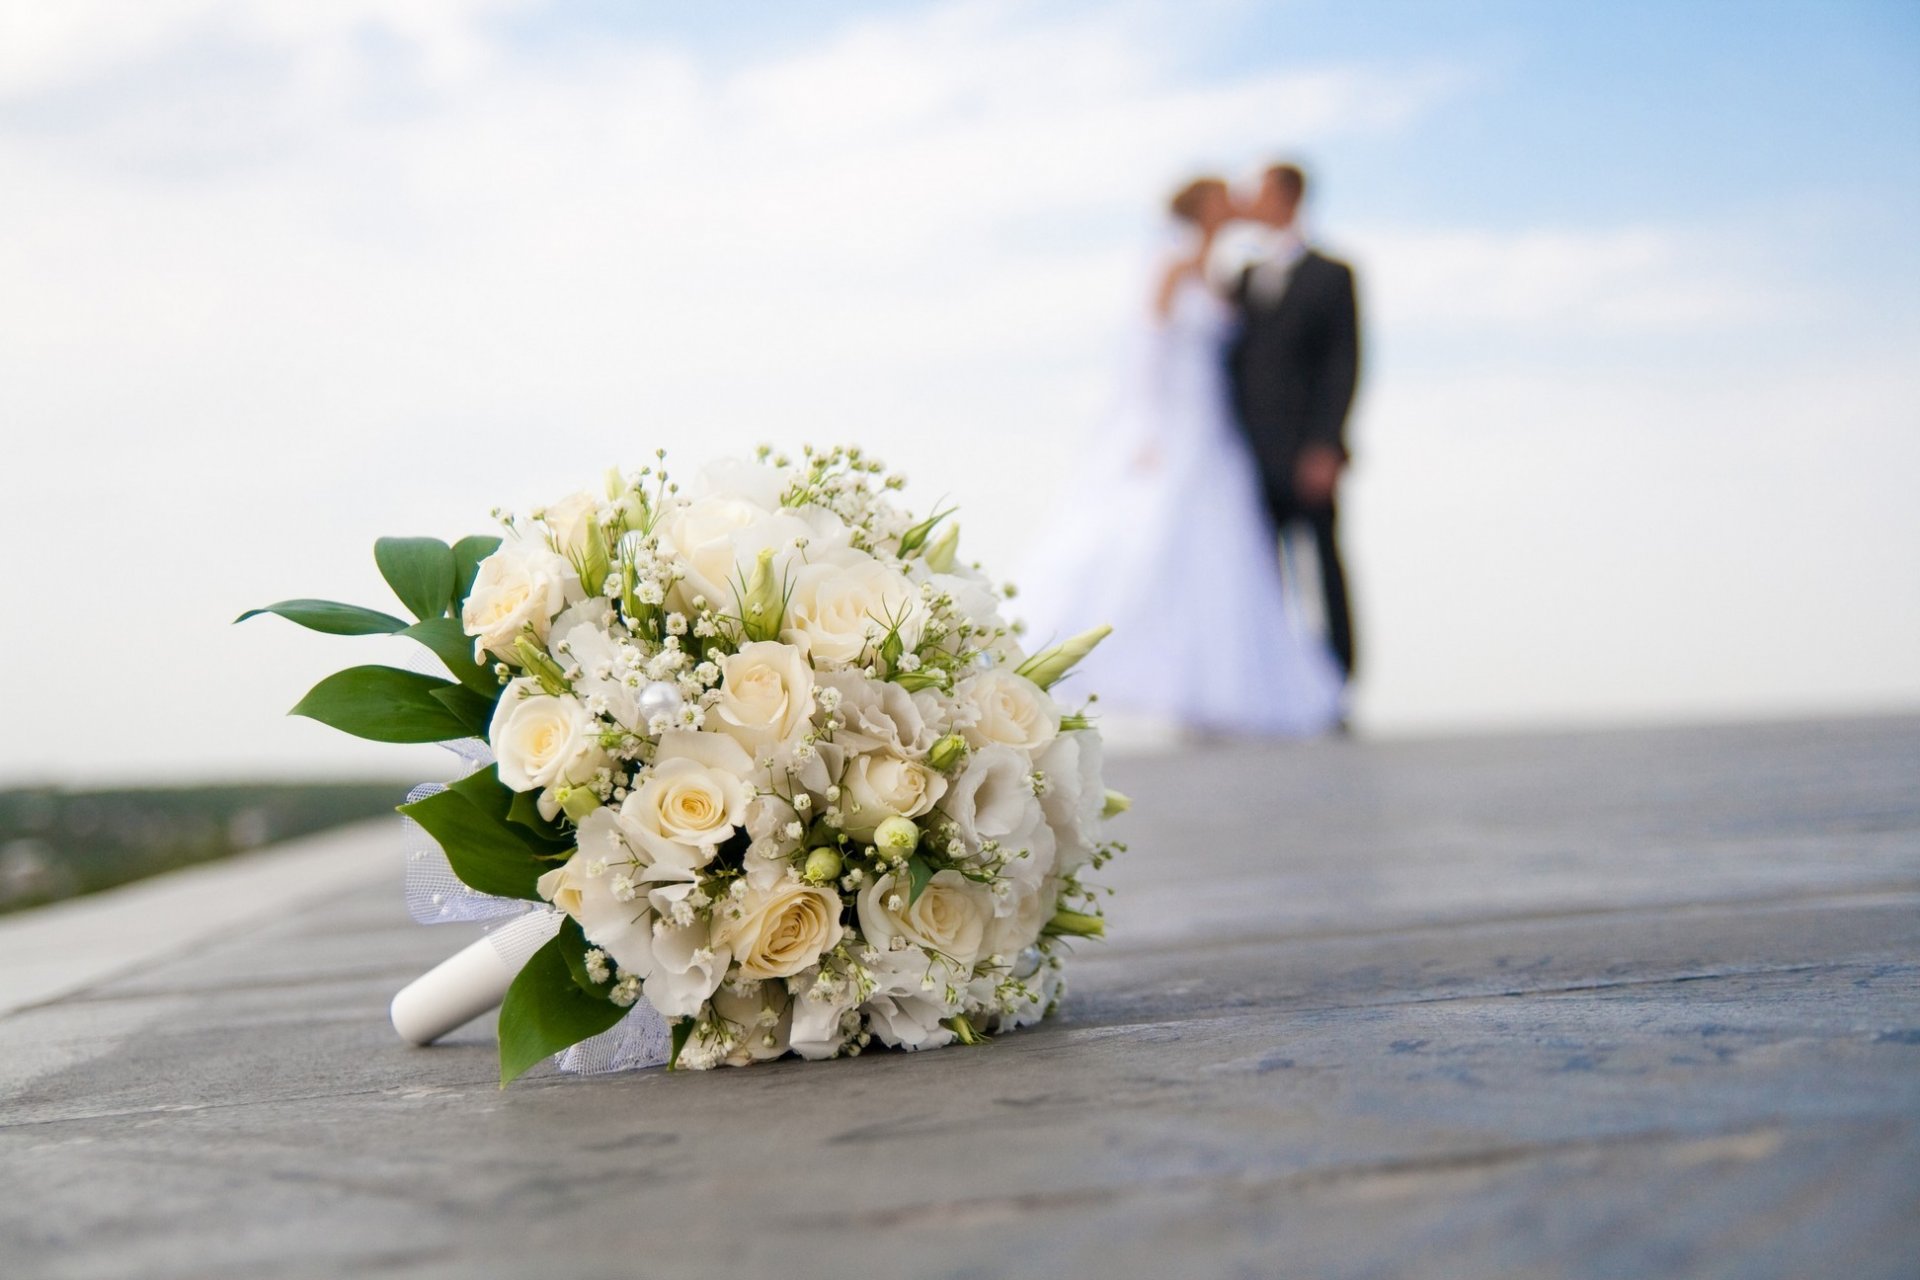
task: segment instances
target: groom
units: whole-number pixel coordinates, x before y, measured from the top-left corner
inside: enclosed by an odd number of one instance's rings
[[[1314,540],[1331,646],[1346,678],[1353,676],[1355,648],[1347,585],[1336,536],[1336,491],[1348,457],[1344,428],[1356,388],[1359,360],[1358,317],[1352,268],[1308,248],[1295,226],[1307,183],[1301,169],[1288,163],[1269,167],[1245,214],[1268,230],[1263,256],[1239,273],[1231,288],[1243,325],[1227,356],[1236,417],[1251,445],[1260,472],[1268,510],[1283,537],[1296,525],[1306,525]]]

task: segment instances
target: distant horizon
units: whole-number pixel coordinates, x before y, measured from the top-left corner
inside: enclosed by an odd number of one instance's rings
[[[1309,752],[1356,740],[1371,745],[1394,747],[1596,735],[1767,730],[1920,718],[1920,699],[1903,706],[1850,709],[1809,709],[1803,712],[1746,710],[1717,714],[1635,718],[1419,726],[1409,725],[1378,732],[1359,727],[1350,736],[1333,734],[1311,739],[1185,739],[1171,726],[1104,725],[1107,755],[1119,759],[1142,759],[1240,747]],[[327,771],[298,772],[299,765],[285,765],[287,772],[128,775],[124,780],[34,778],[30,775],[0,778],[0,793],[51,791],[80,794],[277,785],[367,785],[395,787],[397,800],[415,785],[457,777],[467,766],[448,754],[417,769],[353,767],[349,762],[329,762]]]

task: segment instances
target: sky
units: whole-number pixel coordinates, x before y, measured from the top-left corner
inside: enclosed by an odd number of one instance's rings
[[[72,0],[57,6],[0,0],[0,494],[14,525],[0,660],[15,678],[0,740],[0,784],[405,773],[440,766],[436,750],[361,743],[281,712],[337,666],[402,659],[395,641],[315,637],[273,618],[229,626],[243,608],[308,594],[391,608],[370,557],[377,535],[485,532],[492,507],[529,508],[665,446],[684,466],[767,442],[859,440],[913,477],[912,500],[959,499],[968,553],[1012,576],[1057,503],[1072,457],[1101,443],[1128,334],[1139,325],[1166,194],[1195,172],[1244,178],[1272,157],[1302,158],[1314,174],[1311,232],[1359,272],[1368,348],[1343,517],[1365,648],[1354,719],[1371,736],[1920,709],[1920,152],[1920,10],[1907,3],[998,3],[679,5],[527,0]]]

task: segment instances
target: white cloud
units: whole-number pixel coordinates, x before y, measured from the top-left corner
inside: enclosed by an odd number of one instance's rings
[[[1726,262],[1726,249],[1713,235],[1666,227],[1642,226],[1594,230],[1532,229],[1516,232],[1398,227],[1357,228],[1349,238],[1364,257],[1375,280],[1379,319],[1396,325],[1567,331],[1588,334],[1687,334],[1706,326],[1737,328],[1776,320],[1784,308],[1783,290],[1764,288]]]

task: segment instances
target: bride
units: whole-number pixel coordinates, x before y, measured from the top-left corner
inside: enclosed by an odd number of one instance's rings
[[[1184,242],[1164,265],[1151,302],[1151,319],[1130,361],[1123,404],[1069,489],[1059,524],[1028,568],[1016,609],[1026,619],[1029,648],[1110,621],[1115,631],[1081,666],[1081,688],[1100,694],[1096,709],[1163,721],[1203,733],[1260,736],[1310,736],[1332,728],[1343,716],[1342,681],[1324,642],[1306,631],[1282,584],[1277,536],[1261,505],[1254,462],[1228,408],[1224,349],[1236,321],[1233,309],[1208,286],[1205,269],[1215,238],[1235,213],[1231,193],[1219,178],[1189,182],[1170,203]]]

